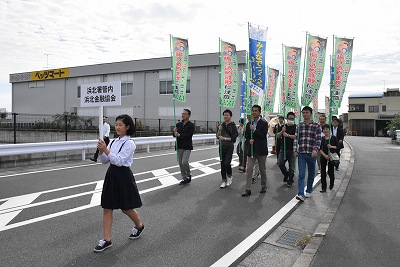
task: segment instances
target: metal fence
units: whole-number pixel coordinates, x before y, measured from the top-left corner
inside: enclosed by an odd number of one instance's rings
[[[0,143],[30,143],[41,142],[64,141],[69,141],[97,139],[99,121],[98,117],[79,116],[72,114],[57,114],[53,115],[39,114],[0,113]],[[167,135],[171,135],[174,127],[174,120],[166,119],[150,119],[134,118],[135,123],[137,130],[134,137],[160,136]],[[219,122],[213,121],[207,121],[191,120],[195,125],[195,134],[215,133]],[[115,118],[111,117],[107,120],[111,128],[111,137],[115,136],[114,123]]]

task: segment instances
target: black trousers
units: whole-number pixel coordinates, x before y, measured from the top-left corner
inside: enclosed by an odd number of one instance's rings
[[[105,141],[106,145],[108,145],[110,141],[109,137],[104,137],[103,140]],[[96,151],[94,155],[94,159],[96,159],[97,160],[99,152],[99,151],[97,148]]]
[[[220,147],[220,151],[222,152],[221,157],[221,175],[223,180],[225,180],[227,179],[227,175],[230,176],[232,176],[232,170],[231,163],[234,149],[234,145],[233,144],[230,146],[222,146],[222,150]]]
[[[328,164],[328,174],[330,178],[330,187],[333,187],[335,178],[334,175],[334,167],[332,163],[324,157],[321,155],[320,161],[321,165],[321,184],[322,190],[326,190],[327,189],[327,185],[326,176],[327,176],[326,167]]]

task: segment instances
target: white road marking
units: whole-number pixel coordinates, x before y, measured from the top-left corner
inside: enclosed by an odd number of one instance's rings
[[[162,185],[166,185],[166,186],[170,185],[175,184],[179,181],[165,169],[158,169],[160,170],[156,170],[152,171],[152,172],[155,177],[164,176],[158,179]]]
[[[255,231],[240,243],[211,266],[212,267],[223,267],[230,266],[259,242],[259,240],[263,238],[274,230],[276,226],[282,222],[287,214],[299,204],[299,201],[294,197],[283,207],[268,220]],[[314,179],[313,187],[314,189],[320,180],[320,175],[317,175]]]
[[[90,203],[90,205],[95,205],[93,206],[100,205],[101,201],[101,195],[104,182],[104,180],[102,180],[97,182],[95,190],[96,192],[92,196]]]
[[[9,198],[6,202],[0,205],[0,229],[7,225],[10,221],[14,218],[22,211],[22,207],[28,204],[29,204],[33,201],[39,196],[40,196],[40,193],[32,193],[34,194],[29,194],[21,196]],[[18,208],[16,210],[12,210],[11,211],[6,213],[1,211],[8,210],[13,208],[16,207]]]
[[[33,171],[29,172],[20,173],[5,175],[0,176],[0,179],[9,177],[26,175],[40,173],[56,171],[63,170],[79,168],[83,167],[87,167],[96,165],[100,165],[103,163],[89,163],[91,164],[76,165],[67,167],[63,167],[50,169]],[[134,162],[136,160],[149,158],[158,157],[162,156],[175,154],[175,152],[171,152],[171,153],[158,154],[134,158]],[[218,148],[216,147],[208,147],[204,148],[198,149],[191,151],[193,152],[206,150]]]
[[[1,201],[6,201],[0,207],[0,232],[3,231],[56,217],[86,209],[100,205],[102,188],[104,180],[97,181],[71,186],[24,195],[3,199],[0,200]],[[65,200],[87,195],[93,194],[90,204],[75,208],[58,212],[51,214],[8,225],[6,225],[24,209],[30,208]],[[139,174],[142,174],[152,173],[157,176],[139,181],[138,184],[147,181],[157,179],[160,181],[161,185],[140,191],[139,193],[143,194],[161,189],[178,183],[178,180],[171,174],[177,174],[181,172],[169,173],[164,169],[159,169],[157,170],[147,171]],[[96,184],[95,190],[44,201],[32,203],[37,197],[43,194],[65,190],[89,185]],[[211,174],[210,168],[215,173],[219,171],[208,167],[214,165],[219,165],[219,162],[215,162],[207,165],[202,165],[207,171],[200,175],[192,177],[193,180]],[[210,160],[219,160],[219,158],[213,158]],[[168,169],[178,167],[176,166],[166,168]],[[198,168],[193,168],[192,170],[197,169],[202,170]],[[201,161],[209,161],[209,159]]]
[[[21,226],[49,219],[86,209],[97,206],[100,204],[103,180],[92,182],[44,191],[31,194],[8,198],[4,199],[0,199],[1,202],[6,201],[0,207],[0,232]],[[24,209],[52,203],[82,196],[92,194],[90,204],[75,208],[58,212],[9,225],[6,225]],[[135,174],[137,176],[151,172],[155,177],[144,179],[136,182],[141,183],[148,181],[158,179],[162,185],[140,191],[139,193],[143,194],[161,189],[178,183],[179,181],[172,175],[181,173],[179,172],[169,173],[166,169],[176,168],[177,165],[162,169],[147,171]],[[84,186],[92,184],[96,184],[95,190],[63,197],[39,202],[31,204],[36,198],[42,194],[60,191]],[[191,163],[193,170],[198,169],[204,173],[193,177],[192,180],[206,176],[220,171],[220,169],[213,169],[209,166],[219,165],[219,156]],[[48,170],[43,170],[35,172],[30,172],[12,175],[12,176],[36,173],[68,169],[72,168],[88,166],[93,166],[93,164],[88,165],[82,165],[71,167],[67,167]],[[232,161],[232,166],[234,167],[238,165],[237,158],[236,156]],[[199,162],[211,161],[209,160],[218,161],[205,165]],[[7,177],[5,176],[0,176],[0,178]],[[213,148],[204,148],[203,150]],[[17,203],[13,205],[12,203]]]
[[[200,170],[206,174],[210,174],[215,173],[215,170],[209,167],[204,165],[199,162],[194,162],[190,163],[191,166],[195,168]]]

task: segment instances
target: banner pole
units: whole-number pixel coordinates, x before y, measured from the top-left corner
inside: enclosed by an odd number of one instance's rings
[[[219,124],[221,127],[222,123],[222,107],[221,105],[222,101],[221,97],[222,93],[222,76],[221,78],[223,71],[222,73],[221,50],[221,38],[219,38]],[[222,142],[223,141],[219,140],[219,153],[220,161],[222,161]],[[222,136],[222,132],[220,129],[219,134],[221,136]]]
[[[253,122],[252,111],[253,98],[251,95],[251,89],[249,85],[249,89],[250,105],[251,112],[250,119],[250,123],[252,126]],[[249,50],[249,54],[247,55],[247,59],[249,68],[250,68],[250,58],[249,60],[250,54],[250,26],[251,26],[249,22],[248,23],[248,32]],[[254,156],[254,145],[252,144],[250,145],[251,153],[251,158],[255,157]],[[250,138],[252,141],[253,137],[253,131],[250,131]],[[250,70],[251,69],[249,69],[249,73],[251,73]]]
[[[308,49],[307,50],[308,35],[309,35],[307,30],[306,32],[306,36],[305,51],[305,55],[303,61],[304,62],[303,67],[303,73],[302,90],[302,96],[306,95],[305,94],[305,85],[304,83],[305,79],[306,65],[306,61]],[[301,104],[303,104],[302,102]],[[301,99],[300,100],[301,102]]]
[[[103,106],[99,106],[99,139],[103,140]]]
[[[172,36],[170,33],[170,47],[171,61],[172,79],[173,98],[173,102],[174,120],[174,127],[176,127],[176,110],[175,91],[175,74],[174,72],[175,68],[173,65],[173,47]],[[178,153],[178,139],[179,138],[175,137],[176,141],[175,143],[176,157],[177,162],[179,162]]]

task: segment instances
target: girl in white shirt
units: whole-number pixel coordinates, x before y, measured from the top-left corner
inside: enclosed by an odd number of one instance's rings
[[[99,157],[102,164],[110,163],[104,181],[101,199],[101,205],[103,209],[103,221],[104,239],[100,240],[98,245],[94,249],[95,252],[100,252],[112,246],[111,237],[111,229],[114,209],[121,209],[123,213],[127,215],[133,222],[135,226],[132,230],[129,238],[134,239],[138,238],[144,230],[144,226],[140,219],[138,212],[135,209],[142,206],[141,200],[133,174],[130,168],[133,162],[133,155],[136,147],[134,142],[129,137],[134,134],[135,130],[134,122],[130,116],[125,114],[117,117],[115,124],[115,129],[119,137],[111,142],[108,147],[102,139],[99,139],[98,146],[100,153]]]

